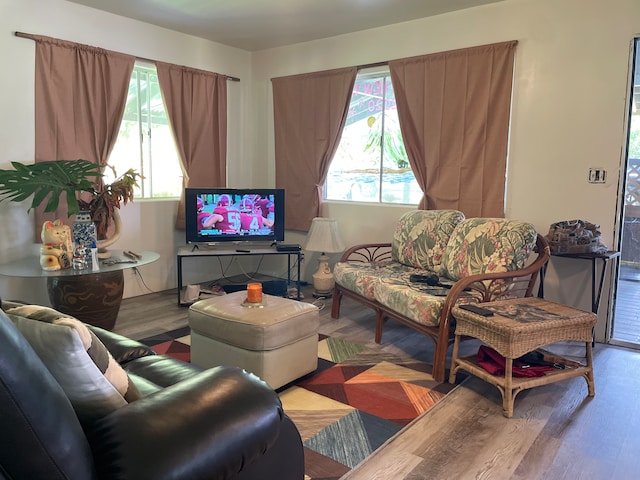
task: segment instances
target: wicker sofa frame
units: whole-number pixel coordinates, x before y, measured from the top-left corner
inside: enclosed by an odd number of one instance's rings
[[[452,308],[460,301],[461,293],[471,291],[476,302],[486,302],[508,298],[532,296],[540,271],[549,259],[550,252],[548,244],[543,235],[537,234],[535,250],[537,254],[523,269],[498,273],[490,273],[468,276],[457,281],[450,289],[441,312],[438,326],[423,325],[387,307],[376,301],[363,296],[336,283],[334,287],[331,318],[339,318],[342,298],[348,297],[374,310],[376,314],[375,343],[381,343],[383,327],[386,320],[390,318],[410,327],[427,336],[434,342],[433,376],[434,380],[441,382],[446,380],[446,357],[448,349],[454,340],[455,320],[452,316]],[[340,260],[342,262],[383,262],[391,259],[391,243],[377,243],[357,245],[345,251]]]

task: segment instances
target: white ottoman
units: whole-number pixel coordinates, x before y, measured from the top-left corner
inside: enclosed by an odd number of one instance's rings
[[[264,308],[248,308],[241,305],[246,296],[245,290],[197,302],[189,308],[188,317],[191,333],[191,363],[207,368],[220,365],[231,365],[238,366],[257,375],[275,389],[317,369],[319,315],[317,306],[306,303],[268,295],[263,296]]]

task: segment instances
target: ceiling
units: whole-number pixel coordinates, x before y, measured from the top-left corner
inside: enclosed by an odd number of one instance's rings
[[[344,34],[440,14],[505,0],[107,0],[69,0],[69,1],[210,40],[215,42],[249,51],[255,51]]]

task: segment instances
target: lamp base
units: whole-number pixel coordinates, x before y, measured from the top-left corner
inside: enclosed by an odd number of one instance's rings
[[[325,255],[321,255],[318,259],[318,270],[312,275],[313,279],[313,284],[314,290],[313,294],[314,298],[329,298],[332,296],[332,292],[334,285],[334,280],[333,275],[328,264],[329,257]]]
[[[326,298],[324,299],[332,298],[332,291],[326,292],[320,292],[314,291],[311,295],[315,298]]]

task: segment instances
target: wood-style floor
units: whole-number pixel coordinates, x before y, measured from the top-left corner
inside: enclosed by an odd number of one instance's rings
[[[627,266],[622,265],[621,268],[616,297],[614,321],[614,325],[612,339],[619,342],[627,342],[633,344],[640,344],[640,311],[637,306],[640,305],[640,268]]]
[[[434,408],[415,421],[346,476],[344,480],[498,479],[637,479],[640,468],[640,351],[598,344],[594,350],[596,396],[588,399],[585,379],[578,378],[521,392],[516,398],[513,418],[507,419],[502,414],[501,398],[497,389],[475,378],[466,379]],[[141,338],[187,325],[187,308],[177,306],[175,291],[166,291],[123,300],[115,331],[134,338]],[[330,335],[335,332],[359,342],[373,343],[374,314],[345,298],[341,318],[337,320],[330,319],[330,299],[321,311],[321,332]],[[395,322],[389,321],[384,328],[382,350],[401,351],[424,361],[430,361],[433,348],[427,338]],[[558,344],[557,349],[577,354],[580,349]],[[477,348],[477,343],[467,341],[463,346],[469,353]]]

